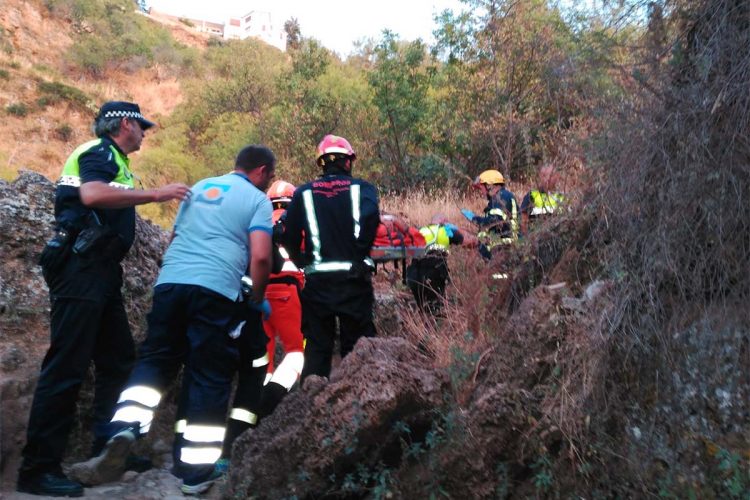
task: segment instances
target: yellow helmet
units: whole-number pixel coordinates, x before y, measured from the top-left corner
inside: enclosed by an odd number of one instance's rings
[[[477,178],[476,183],[479,184],[503,184],[505,183],[504,179],[502,175],[499,171],[491,169],[483,171]]]

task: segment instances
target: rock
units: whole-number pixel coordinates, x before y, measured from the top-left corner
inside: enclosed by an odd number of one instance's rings
[[[585,300],[589,301],[593,301],[595,299],[605,290],[608,283],[604,281],[600,280],[596,280],[587,286],[584,292],[584,296]]]
[[[583,300],[571,297],[563,297],[561,301],[561,308],[568,311],[577,313],[584,314],[586,310]]]
[[[49,344],[49,302],[48,291],[37,263],[40,252],[53,230],[54,184],[39,173],[23,170],[14,182],[0,181],[0,333],[0,424],[4,432],[0,441],[1,470],[0,479],[3,484],[14,484],[22,447],[24,443],[28,412],[42,359]],[[143,339],[145,330],[145,316],[150,308],[151,290],[168,236],[162,229],[138,217],[136,231],[136,241],[124,263],[124,296],[132,331],[136,339]],[[69,440],[69,460],[84,459],[91,439],[88,426],[77,426]],[[79,409],[81,415],[88,414],[93,387],[88,383],[82,388]],[[171,437],[172,422],[160,426],[168,429]],[[156,430],[167,435],[166,430]]]
[[[317,377],[305,381],[304,390],[291,393],[284,399],[275,412],[256,428],[240,436],[233,449],[228,496],[247,497],[262,492],[262,498],[301,497],[318,497],[333,489],[340,489],[347,474],[356,473],[358,467],[374,469],[380,463],[390,463],[401,458],[400,435],[394,424],[402,422],[414,429],[429,426],[431,411],[440,406],[448,379],[431,369],[430,362],[405,340],[400,338],[362,338],[332,374],[329,382]]]

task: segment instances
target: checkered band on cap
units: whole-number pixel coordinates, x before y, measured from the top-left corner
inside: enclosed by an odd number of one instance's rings
[[[142,120],[146,120],[140,112],[130,111],[106,111],[103,116],[105,118],[112,118],[119,117],[132,118]]]

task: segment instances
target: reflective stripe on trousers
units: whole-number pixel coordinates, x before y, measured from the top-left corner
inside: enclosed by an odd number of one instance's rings
[[[180,460],[188,464],[198,465],[215,463],[221,456],[222,445],[226,430],[225,426],[198,425],[187,423],[183,437],[184,441],[180,453]]]
[[[161,393],[155,389],[147,386],[133,386],[127,388],[122,392],[118,401],[119,406],[112,418],[112,421],[133,422],[138,422],[140,427],[140,433],[143,434],[147,433],[153,420],[153,414],[161,399]]]

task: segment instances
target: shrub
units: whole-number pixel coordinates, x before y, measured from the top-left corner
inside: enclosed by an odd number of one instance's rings
[[[74,132],[73,128],[69,124],[65,124],[58,126],[55,130],[55,134],[57,138],[64,142],[68,142],[73,138]]]
[[[195,27],[194,23],[188,19],[186,18],[179,18],[178,21],[183,24],[189,27]]]
[[[62,100],[78,106],[84,107],[88,104],[89,99],[85,93],[78,89],[59,82],[50,82],[42,81],[38,83],[38,91],[43,94],[37,101],[40,106],[44,106],[56,103]]]
[[[6,106],[6,111],[10,114],[20,117],[23,117],[27,115],[29,110],[25,103],[13,103]]]
[[[207,47],[221,47],[227,44],[226,43],[223,39],[215,36],[212,36],[208,39],[207,43]]]
[[[10,78],[10,74],[7,70],[3,69],[0,69],[0,78],[3,79],[7,80]]]

